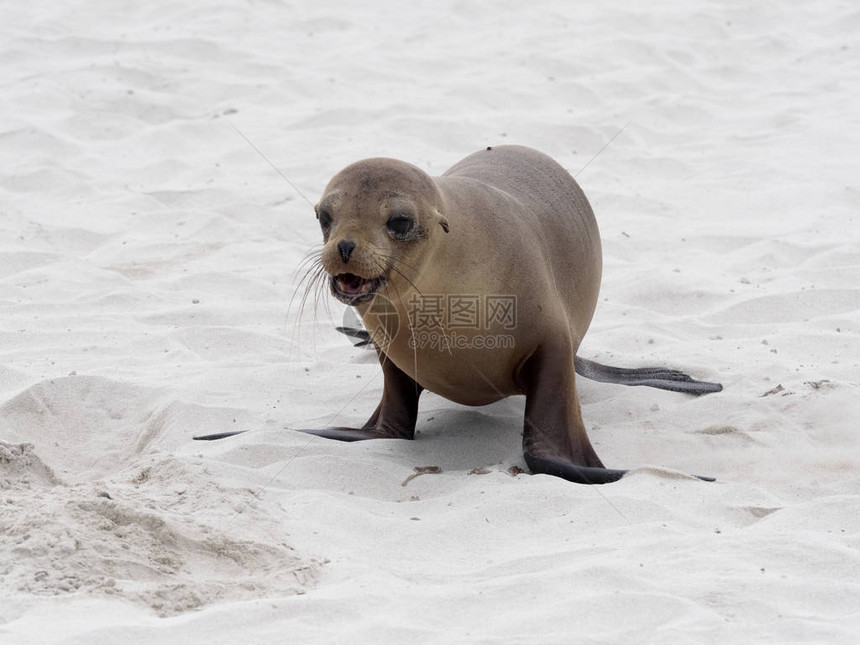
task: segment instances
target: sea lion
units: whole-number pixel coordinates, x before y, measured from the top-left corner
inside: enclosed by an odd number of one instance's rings
[[[678,371],[659,368],[625,370],[574,357],[592,319],[597,302],[602,270],[601,244],[595,216],[580,186],[560,165],[539,151],[519,146],[496,146],[471,154],[440,176],[434,178],[411,164],[381,157],[353,163],[332,178],[315,209],[325,242],[319,260],[335,298],[356,308],[375,345],[384,376],[383,399],[363,427],[310,429],[301,432],[344,441],[414,437],[419,398],[425,389],[464,405],[485,405],[512,395],[526,395],[523,437],[523,457],[532,473],[545,473],[588,485],[618,480],[628,471],[605,468],[588,439],[577,398],[575,373],[597,380],[634,385],[647,385],[696,394],[721,390],[721,385],[697,381]]]

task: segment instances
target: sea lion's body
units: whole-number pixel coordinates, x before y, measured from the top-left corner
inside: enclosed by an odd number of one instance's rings
[[[424,388],[463,405],[484,405],[512,395],[526,395],[522,453],[531,471],[559,476],[580,483],[604,483],[619,479],[626,471],[605,469],[591,445],[581,417],[574,374],[606,382],[651,386],[696,394],[719,391],[720,385],[696,381],[681,372],[661,368],[619,369],[574,357],[593,316],[599,293],[602,263],[599,233],[592,209],[577,183],[559,164],[540,152],[520,146],[499,146],[473,153],[439,177],[431,177],[415,166],[392,159],[370,159],[347,166],[329,182],[316,209],[325,242],[319,260],[330,281],[333,296],[357,309],[376,347],[384,376],[382,401],[362,428],[326,428],[301,431],[333,439],[348,441],[382,438],[413,439],[420,395]],[[497,317],[490,302],[514,304]],[[455,308],[471,302],[474,310]]]
[[[432,268],[413,277],[414,287],[401,294],[390,291],[386,295],[398,308],[400,331],[384,350],[388,359],[424,388],[453,401],[468,405],[484,405],[508,396],[526,393],[519,372],[526,360],[542,347],[553,344],[567,357],[573,370],[573,357],[587,329],[596,306],[601,276],[601,247],[596,221],[584,194],[568,173],[549,157],[528,148],[508,146],[485,150],[471,155],[434,180],[442,196],[441,209],[448,221],[451,233],[439,235],[441,243],[432,249]],[[515,319],[509,330],[500,324],[487,329],[487,311],[480,311],[476,327],[415,328],[410,332],[402,322],[410,320],[410,300],[418,291],[423,304],[432,307],[432,296],[443,296],[443,306],[450,304],[450,298],[478,297],[478,306],[486,306],[486,296],[515,297]],[[502,351],[471,347],[474,336],[513,336],[513,347]],[[461,346],[442,349],[437,345],[413,348],[420,340],[434,334],[444,343],[444,335],[455,335]],[[368,304],[357,306],[367,327],[376,330],[382,323]]]

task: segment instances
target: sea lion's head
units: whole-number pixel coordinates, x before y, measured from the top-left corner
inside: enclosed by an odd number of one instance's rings
[[[442,214],[442,197],[432,178],[417,167],[397,160],[377,158],[356,162],[338,173],[329,183],[315,209],[324,240],[320,263],[329,276],[330,288],[334,297],[348,305],[357,305],[371,301],[377,293],[389,286],[394,294],[402,294],[413,286],[429,242],[448,231],[448,221]]]

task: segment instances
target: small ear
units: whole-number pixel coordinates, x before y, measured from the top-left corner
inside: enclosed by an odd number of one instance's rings
[[[436,213],[438,220],[439,225],[441,226],[445,233],[449,233],[449,222],[437,209]]]

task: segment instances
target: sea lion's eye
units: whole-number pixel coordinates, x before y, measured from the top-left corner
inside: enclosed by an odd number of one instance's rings
[[[412,230],[414,226],[413,220],[409,217],[401,214],[402,215],[395,215],[389,218],[386,224],[386,226],[390,233],[396,236],[404,236],[409,234]]]
[[[325,232],[330,228],[332,223],[332,219],[329,213],[325,210],[321,210],[317,212],[317,218],[319,221],[322,230]]]

